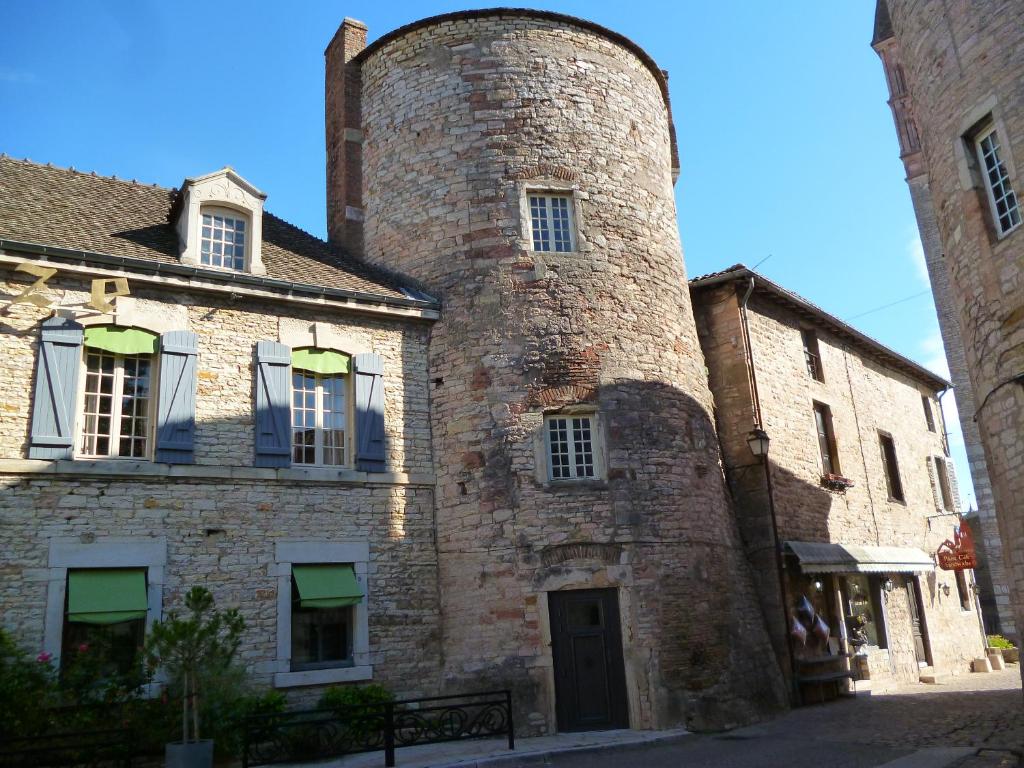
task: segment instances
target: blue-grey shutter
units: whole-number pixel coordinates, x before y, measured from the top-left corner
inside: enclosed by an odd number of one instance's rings
[[[69,459],[73,457],[73,440],[75,407],[84,333],[82,325],[70,318],[52,317],[43,322],[36,366],[36,376],[28,457],[32,459]]]
[[[372,472],[381,472],[386,471],[383,372],[383,361],[380,355],[369,353],[354,356],[355,385],[356,435],[357,450],[356,455],[356,468],[361,471]]]
[[[155,461],[174,464],[194,464],[194,450],[197,365],[197,334],[187,331],[171,331],[160,336],[159,389],[157,432]]]
[[[288,346],[272,341],[259,341],[256,348],[255,449],[255,464],[259,467],[289,467],[291,462],[291,352]]]

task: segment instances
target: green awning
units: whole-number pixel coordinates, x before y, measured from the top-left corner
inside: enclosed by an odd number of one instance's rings
[[[86,347],[96,348],[119,354],[154,354],[157,350],[158,335],[140,329],[110,326],[94,326],[85,328],[84,343]]]
[[[148,608],[145,569],[92,569],[88,570],[71,570],[68,574],[68,621],[95,624],[113,624],[145,617]]]
[[[352,565],[293,565],[292,571],[299,594],[301,608],[331,608],[348,606],[360,603],[363,597],[363,592],[356,579]]]
[[[311,348],[293,349],[292,356],[292,367],[322,374],[348,374],[350,370],[350,357],[335,350]]]

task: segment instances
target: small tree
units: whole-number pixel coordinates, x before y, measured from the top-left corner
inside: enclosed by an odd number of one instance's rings
[[[163,667],[180,690],[182,698],[182,742],[199,741],[199,712],[200,692],[208,680],[222,674],[231,664],[239,646],[244,622],[237,610],[215,611],[213,595],[204,587],[194,587],[186,594],[185,605],[189,612],[187,618],[180,618],[172,611],[166,621],[154,623],[146,643],[146,657],[150,668]],[[190,720],[192,725],[192,739],[188,738]]]

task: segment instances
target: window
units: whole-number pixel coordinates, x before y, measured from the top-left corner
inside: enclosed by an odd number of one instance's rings
[[[292,451],[294,464],[333,466],[343,466],[347,464],[346,449],[347,404],[346,391],[348,377],[340,374],[322,374],[300,369],[292,369]]]
[[[533,250],[545,252],[569,252],[574,250],[574,243],[572,205],[572,196],[565,195],[529,194],[529,203]]]
[[[79,455],[85,458],[146,458],[150,457],[151,429],[154,401],[152,389],[157,336],[142,330],[105,326],[95,326],[87,329],[84,335],[84,383],[81,397]]]
[[[309,686],[372,679],[369,638],[367,573],[370,549],[366,541],[328,542],[321,539],[282,540],[275,543],[275,560],[277,572],[277,651],[274,680],[275,687]]]
[[[848,624],[855,617],[861,616],[864,621],[864,630],[869,645],[884,648],[888,647],[884,613],[882,609],[881,588],[882,576],[859,574],[843,576],[841,584],[844,601],[844,614]]]
[[[988,127],[979,132],[975,140],[975,146],[981,166],[981,170],[994,221],[1000,235],[1005,235],[1020,225],[1021,217],[1016,194],[1011,185],[1008,171],[1001,153],[999,139],[995,127]]]
[[[948,473],[947,463],[943,458],[936,456],[934,459],[935,468],[942,506],[943,510],[953,511],[953,502]]]
[[[888,494],[889,499],[901,502],[905,501],[898,465],[895,446],[893,438],[884,432],[879,434],[883,463],[886,475]]]
[[[592,415],[555,415],[546,417],[545,421],[549,472],[549,480],[587,479],[595,477],[595,451],[594,420]]]
[[[965,571],[961,570],[954,570],[959,600],[963,611],[973,611],[973,603],[969,584],[968,583]]]
[[[821,364],[818,340],[815,332],[808,329],[802,329],[801,333],[805,360],[807,371],[811,378],[820,381],[824,381]]]
[[[922,395],[921,398],[924,412],[928,429],[931,432],[935,432],[936,430],[934,417],[930,398],[926,395]]]
[[[83,654],[89,654],[89,664],[98,666],[103,673],[109,675],[130,673],[141,662],[141,651],[145,635],[148,601],[145,569],[76,569],[67,571],[66,597],[62,641],[61,666],[64,670]]]
[[[353,663],[352,629],[353,625],[353,605],[362,600],[362,591],[357,582],[350,564],[293,565],[291,627],[291,667],[292,671],[349,666]]]
[[[246,228],[246,219],[236,214],[218,210],[205,210],[202,214],[202,222],[200,244],[200,264],[237,270],[243,270],[245,266]]]
[[[840,475],[841,471],[838,459],[830,409],[827,405],[815,402],[813,407],[823,473],[827,475],[831,474]]]

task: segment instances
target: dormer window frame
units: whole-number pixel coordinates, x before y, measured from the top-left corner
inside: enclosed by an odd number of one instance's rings
[[[251,243],[252,221],[250,214],[246,211],[219,203],[203,204],[200,209],[200,232],[199,236],[200,266],[209,267],[241,272],[249,271]],[[226,264],[226,251],[229,246],[232,250],[231,259],[236,260],[238,255],[234,251],[238,244],[237,239],[239,233],[242,238],[241,242],[242,248],[241,266],[230,266]],[[232,227],[224,226],[228,220],[232,222]],[[221,226],[217,226],[216,221],[221,218]],[[237,228],[237,223],[242,223],[241,229]],[[209,223],[206,220],[207,216],[213,220]],[[221,250],[216,252],[218,245]],[[223,262],[218,265],[215,261]]]
[[[177,214],[175,225],[179,238],[180,259],[182,263],[206,269],[263,275],[267,272],[262,260],[262,230],[263,208],[266,195],[228,167],[200,177],[186,179],[179,191],[180,198],[175,207]],[[242,268],[203,263],[203,215],[217,213],[246,221],[245,228],[244,257]]]

